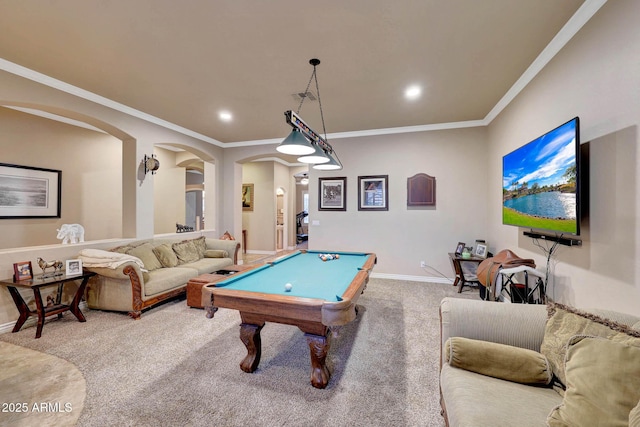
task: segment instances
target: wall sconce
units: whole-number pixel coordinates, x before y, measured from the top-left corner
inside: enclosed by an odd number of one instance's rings
[[[160,167],[160,163],[155,156],[153,154],[150,156],[145,155],[144,158],[144,169],[145,175],[149,172],[151,172],[153,176],[159,168]]]

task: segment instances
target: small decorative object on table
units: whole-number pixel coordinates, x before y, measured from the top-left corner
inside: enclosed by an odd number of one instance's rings
[[[487,246],[485,242],[483,242],[477,244],[475,250],[475,256],[483,258],[487,258],[488,251],[487,250]]]
[[[33,274],[31,261],[26,261],[13,264],[14,268],[14,281],[28,280],[33,278]]]
[[[66,261],[66,277],[79,275],[83,273],[82,264],[82,260],[80,259],[72,259]]]
[[[43,273],[40,279],[44,279],[48,277],[62,275],[61,271],[63,267],[62,261],[56,260],[50,261],[46,261],[38,256],[37,262]],[[47,275],[46,270],[53,267],[54,271],[53,274]]]

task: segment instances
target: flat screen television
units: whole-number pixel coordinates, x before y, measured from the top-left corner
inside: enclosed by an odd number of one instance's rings
[[[503,224],[551,232],[560,235],[565,234],[580,235],[580,156],[579,117],[572,119],[503,157]]]

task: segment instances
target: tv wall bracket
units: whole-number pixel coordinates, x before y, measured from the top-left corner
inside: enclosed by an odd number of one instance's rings
[[[538,233],[532,230],[530,231],[524,231],[523,234],[528,237],[535,239],[541,239],[559,243],[566,246],[582,246],[582,241],[578,239],[567,237],[560,235],[551,235]]]

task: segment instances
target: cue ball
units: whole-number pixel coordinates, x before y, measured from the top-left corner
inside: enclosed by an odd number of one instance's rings
[[[286,285],[285,283],[285,290],[286,292],[290,292],[292,288],[292,284],[291,283],[287,283]]]

